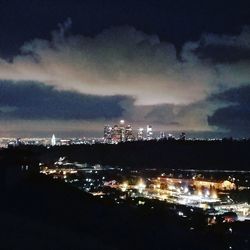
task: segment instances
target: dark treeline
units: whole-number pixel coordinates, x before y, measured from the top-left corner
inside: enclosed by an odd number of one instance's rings
[[[3,158],[14,161],[15,158],[35,160],[42,162],[54,162],[61,156],[66,156],[69,161],[76,162],[98,163],[102,164],[146,168],[177,168],[216,169],[250,169],[250,141],[235,141],[225,140],[223,141],[161,141],[133,142],[121,143],[116,145],[106,144],[84,145],[60,146],[52,147],[48,149],[44,147],[27,146],[0,151],[0,159]]]
[[[69,160],[74,161],[105,164],[145,168],[186,168],[209,169],[250,169],[250,141],[148,141],[146,142],[134,142],[122,143],[115,145],[102,144],[77,146],[59,147],[52,148],[43,155],[44,159],[49,160],[61,156],[66,156]]]

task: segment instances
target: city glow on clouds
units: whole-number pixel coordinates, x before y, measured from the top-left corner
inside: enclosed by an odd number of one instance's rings
[[[131,121],[138,125],[149,123],[154,124],[160,129],[204,131],[211,131],[219,129],[208,125],[207,117],[212,115],[218,108],[234,105],[228,101],[210,100],[211,95],[250,84],[250,58],[246,56],[233,61],[217,62],[201,54],[209,47],[225,47],[250,51],[250,31],[249,27],[244,27],[238,36],[204,34],[199,41],[186,41],[178,55],[174,45],[160,40],[157,35],[148,35],[130,26],[109,28],[94,37],[88,37],[81,35],[71,35],[69,31],[70,21],[60,26],[60,30],[52,32],[51,40],[35,39],[24,44],[21,49],[21,53],[10,60],[0,58],[0,80],[16,81],[16,85],[21,81],[29,81],[40,82],[60,90],[74,91],[84,94],[103,96],[121,95],[129,97],[120,104],[124,109],[123,118]],[[96,119],[92,121],[96,129],[102,126],[105,121]],[[80,126],[78,120],[77,131]]]
[[[3,59],[0,62],[0,79],[7,80],[29,80],[41,82],[54,86],[58,89],[79,91],[80,93],[98,95],[126,95],[134,97],[136,105],[151,105],[166,104],[185,105],[206,99],[210,94],[249,83],[250,75],[249,67],[250,63],[249,59],[233,63],[213,64],[207,60],[201,59],[196,55],[195,50],[199,47],[201,42],[207,44],[222,44],[249,48],[249,33],[246,29],[237,37],[205,35],[198,42],[187,42],[183,47],[180,59],[177,59],[175,48],[173,44],[163,42],[155,35],[148,35],[131,27],[119,27],[105,30],[100,34],[92,38],[79,35],[64,35],[67,31],[63,28],[59,31],[53,32],[51,41],[36,39],[25,44],[21,49],[21,54],[16,56],[11,62]]]
[[[97,121],[69,120],[64,122],[56,120],[25,120],[19,119],[21,120],[7,121],[9,120],[0,121],[0,136],[5,137],[19,136],[24,137],[31,137],[35,136],[42,137],[46,137],[51,136],[52,131],[55,135],[75,136],[79,137],[86,136],[96,136],[94,135],[102,136],[102,131],[99,129],[102,128],[105,121],[101,120]]]

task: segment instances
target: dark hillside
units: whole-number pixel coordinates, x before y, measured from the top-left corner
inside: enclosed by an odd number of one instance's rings
[[[144,168],[148,167],[159,168],[186,168],[209,169],[250,169],[250,141],[150,141],[146,142],[133,142],[121,143],[117,145],[100,144],[77,146],[54,147],[44,153],[41,159],[49,161],[58,159],[61,156],[66,156],[69,160],[73,161],[95,163],[135,167]]]

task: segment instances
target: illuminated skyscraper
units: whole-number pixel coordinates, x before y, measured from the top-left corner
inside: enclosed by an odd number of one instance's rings
[[[139,128],[138,131],[137,136],[137,140],[143,140],[144,138],[144,129],[143,128]]]
[[[160,132],[160,139],[166,139],[166,137],[165,132]]]
[[[112,129],[111,137],[112,143],[116,143],[121,142],[121,134],[120,127],[118,125],[114,125],[114,127]]]
[[[111,143],[112,135],[112,127],[110,125],[106,125],[105,127],[104,125],[104,142],[107,143]]]
[[[153,138],[153,133],[152,126],[151,125],[147,125],[147,129],[146,134],[147,132],[146,137],[147,135],[147,140],[152,140]]]
[[[51,140],[51,146],[55,146],[56,144],[56,138],[54,134],[53,133]]]
[[[134,139],[134,137],[131,125],[127,125],[125,128],[125,141],[133,141]]]
[[[125,126],[124,128],[125,124],[125,121],[124,120],[120,120],[119,133],[120,133],[121,141],[124,142],[125,140]]]

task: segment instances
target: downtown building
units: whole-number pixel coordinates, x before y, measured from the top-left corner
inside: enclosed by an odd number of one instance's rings
[[[125,125],[125,121],[123,120],[122,119],[119,123],[119,124],[114,125],[113,127],[109,125],[104,126],[104,143],[107,143],[116,144],[120,142],[132,141],[136,140],[135,139],[133,132],[132,126],[128,124],[129,125]]]
[[[138,140],[142,141],[143,140],[152,140],[153,138],[153,133],[152,126],[147,124],[146,133],[144,133],[144,128],[139,128],[137,133],[135,137],[131,124],[126,125],[124,120],[120,120],[119,124],[115,124],[113,127],[109,125],[105,125],[104,128],[104,143],[115,144],[119,143],[120,142],[125,142]]]
[[[151,125],[147,125],[146,135],[146,139],[148,140],[152,140],[153,138],[153,130]]]

